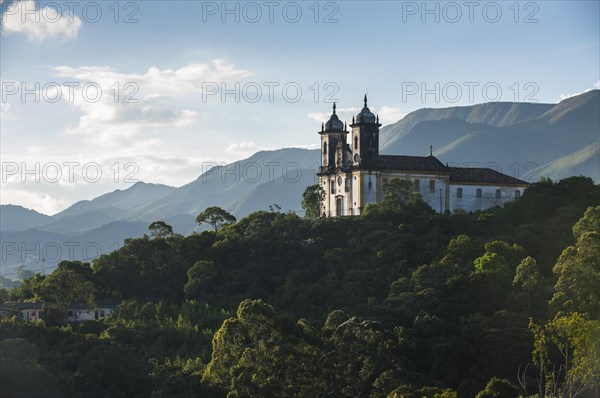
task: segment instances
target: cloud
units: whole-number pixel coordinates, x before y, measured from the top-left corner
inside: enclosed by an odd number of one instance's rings
[[[264,149],[257,144],[253,142],[245,141],[247,142],[241,142],[232,144],[224,150],[226,152],[233,155],[240,155],[242,156],[251,155],[258,151]]]
[[[389,124],[394,123],[402,119],[406,115],[403,111],[398,108],[383,106],[379,111],[379,116],[381,124]]]
[[[362,108],[351,107],[349,108],[337,108],[336,113],[340,119],[343,121],[347,119],[349,123],[351,120],[353,115],[357,114]],[[320,122],[324,122],[328,120],[333,112],[329,112],[313,113],[309,113],[308,116],[311,119]]]
[[[597,82],[593,84],[592,88],[590,88],[581,92],[572,94],[561,94],[560,97],[560,101],[562,101],[568,98],[572,97],[577,96],[595,89],[600,89],[600,80],[597,81]]]
[[[3,23],[2,33],[7,35],[14,34],[25,34],[29,40],[41,43],[46,40],[53,39],[73,39],[77,37],[82,26],[82,22],[80,18],[67,12],[61,13],[56,7],[48,6],[41,8],[37,8],[37,2],[30,0],[26,0],[13,3],[8,6],[2,15]]]
[[[251,75],[248,71],[240,70],[223,60],[217,59],[211,62],[186,65],[178,69],[161,69],[152,67],[142,74],[120,72],[107,66],[87,66],[76,68],[65,66],[54,67],[55,76],[78,82],[76,87],[63,87],[63,99],[81,111],[82,115],[77,124],[66,129],[67,133],[89,137],[99,145],[110,146],[127,144],[134,137],[141,132],[159,128],[188,126],[206,115],[190,109],[176,109],[176,102],[186,96],[199,96],[206,82],[221,82]],[[200,102],[200,98],[194,98],[195,102]]]
[[[0,102],[0,116],[3,118],[7,118],[10,114],[10,104],[7,102]]]

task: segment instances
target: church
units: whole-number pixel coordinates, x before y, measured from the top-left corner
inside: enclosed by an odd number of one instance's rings
[[[336,104],[333,105],[333,112],[329,119],[321,128],[321,166],[318,173],[319,183],[325,194],[321,210],[323,217],[335,217],[361,215],[366,205],[370,203],[380,203],[385,195],[384,184],[392,178],[408,179],[413,182],[415,191],[420,193],[422,199],[438,212],[455,211],[459,209],[469,212],[502,205],[518,198],[527,187],[528,183],[488,168],[458,167],[449,167],[441,162],[430,152],[429,156],[379,155],[379,117],[372,113],[367,105],[367,96],[365,95],[363,108],[352,120],[350,125],[351,131],[347,131],[347,125],[340,120],[336,113]]]

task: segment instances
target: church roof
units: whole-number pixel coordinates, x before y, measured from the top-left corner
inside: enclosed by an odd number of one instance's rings
[[[455,167],[448,167],[451,183],[474,183],[487,184],[510,185],[528,185],[528,183],[518,179],[489,168]]]
[[[409,156],[387,155],[380,155],[378,159],[379,167],[383,170],[402,170],[411,171],[434,172],[445,172],[448,168],[436,158],[433,156]]]
[[[434,156],[408,156],[386,155],[380,155],[378,159],[378,168],[382,170],[414,171],[419,172],[434,172],[449,173],[449,178],[451,183],[466,183],[490,185],[527,185],[529,183],[488,168],[458,167],[449,167],[445,165]]]
[[[340,131],[340,132],[344,130],[344,125],[339,119],[336,113],[336,105],[334,102],[333,107],[333,112],[328,121],[326,122],[325,127],[325,131]]]
[[[367,105],[367,97],[365,93],[364,100],[364,106],[361,111],[357,114],[355,119],[355,123],[375,123],[379,121],[377,119],[376,121],[376,116],[371,112]]]

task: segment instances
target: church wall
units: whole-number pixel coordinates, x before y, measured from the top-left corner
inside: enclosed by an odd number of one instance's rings
[[[361,213],[360,207],[363,205],[361,205],[360,186],[359,180],[360,178],[360,172],[354,172],[352,175],[352,181],[351,179],[352,187],[352,203],[353,215],[360,215]]]
[[[453,213],[459,208],[467,212],[482,210],[496,206],[501,206],[515,200],[515,191],[519,191],[522,196],[525,187],[509,187],[497,185],[457,184],[450,184],[450,208]],[[462,197],[458,197],[457,190],[462,188]],[[481,188],[481,197],[477,197],[477,190]],[[500,190],[500,198],[496,197],[496,190]]]
[[[363,206],[369,203],[377,203],[377,174],[373,172],[369,173],[367,172],[363,174]]]

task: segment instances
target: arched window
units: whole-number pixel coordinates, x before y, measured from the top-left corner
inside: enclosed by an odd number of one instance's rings
[[[457,188],[456,193],[456,197],[458,198],[462,198],[463,196],[463,189],[461,188]]]
[[[327,154],[327,142],[324,142],[323,147],[323,154]]]
[[[476,196],[477,198],[481,198],[482,196],[482,189],[478,188],[476,191]]]
[[[514,196],[515,198],[519,198],[521,194],[519,190],[516,190],[514,194]]]
[[[354,150],[357,151],[358,149],[358,136],[355,136],[354,143]]]

